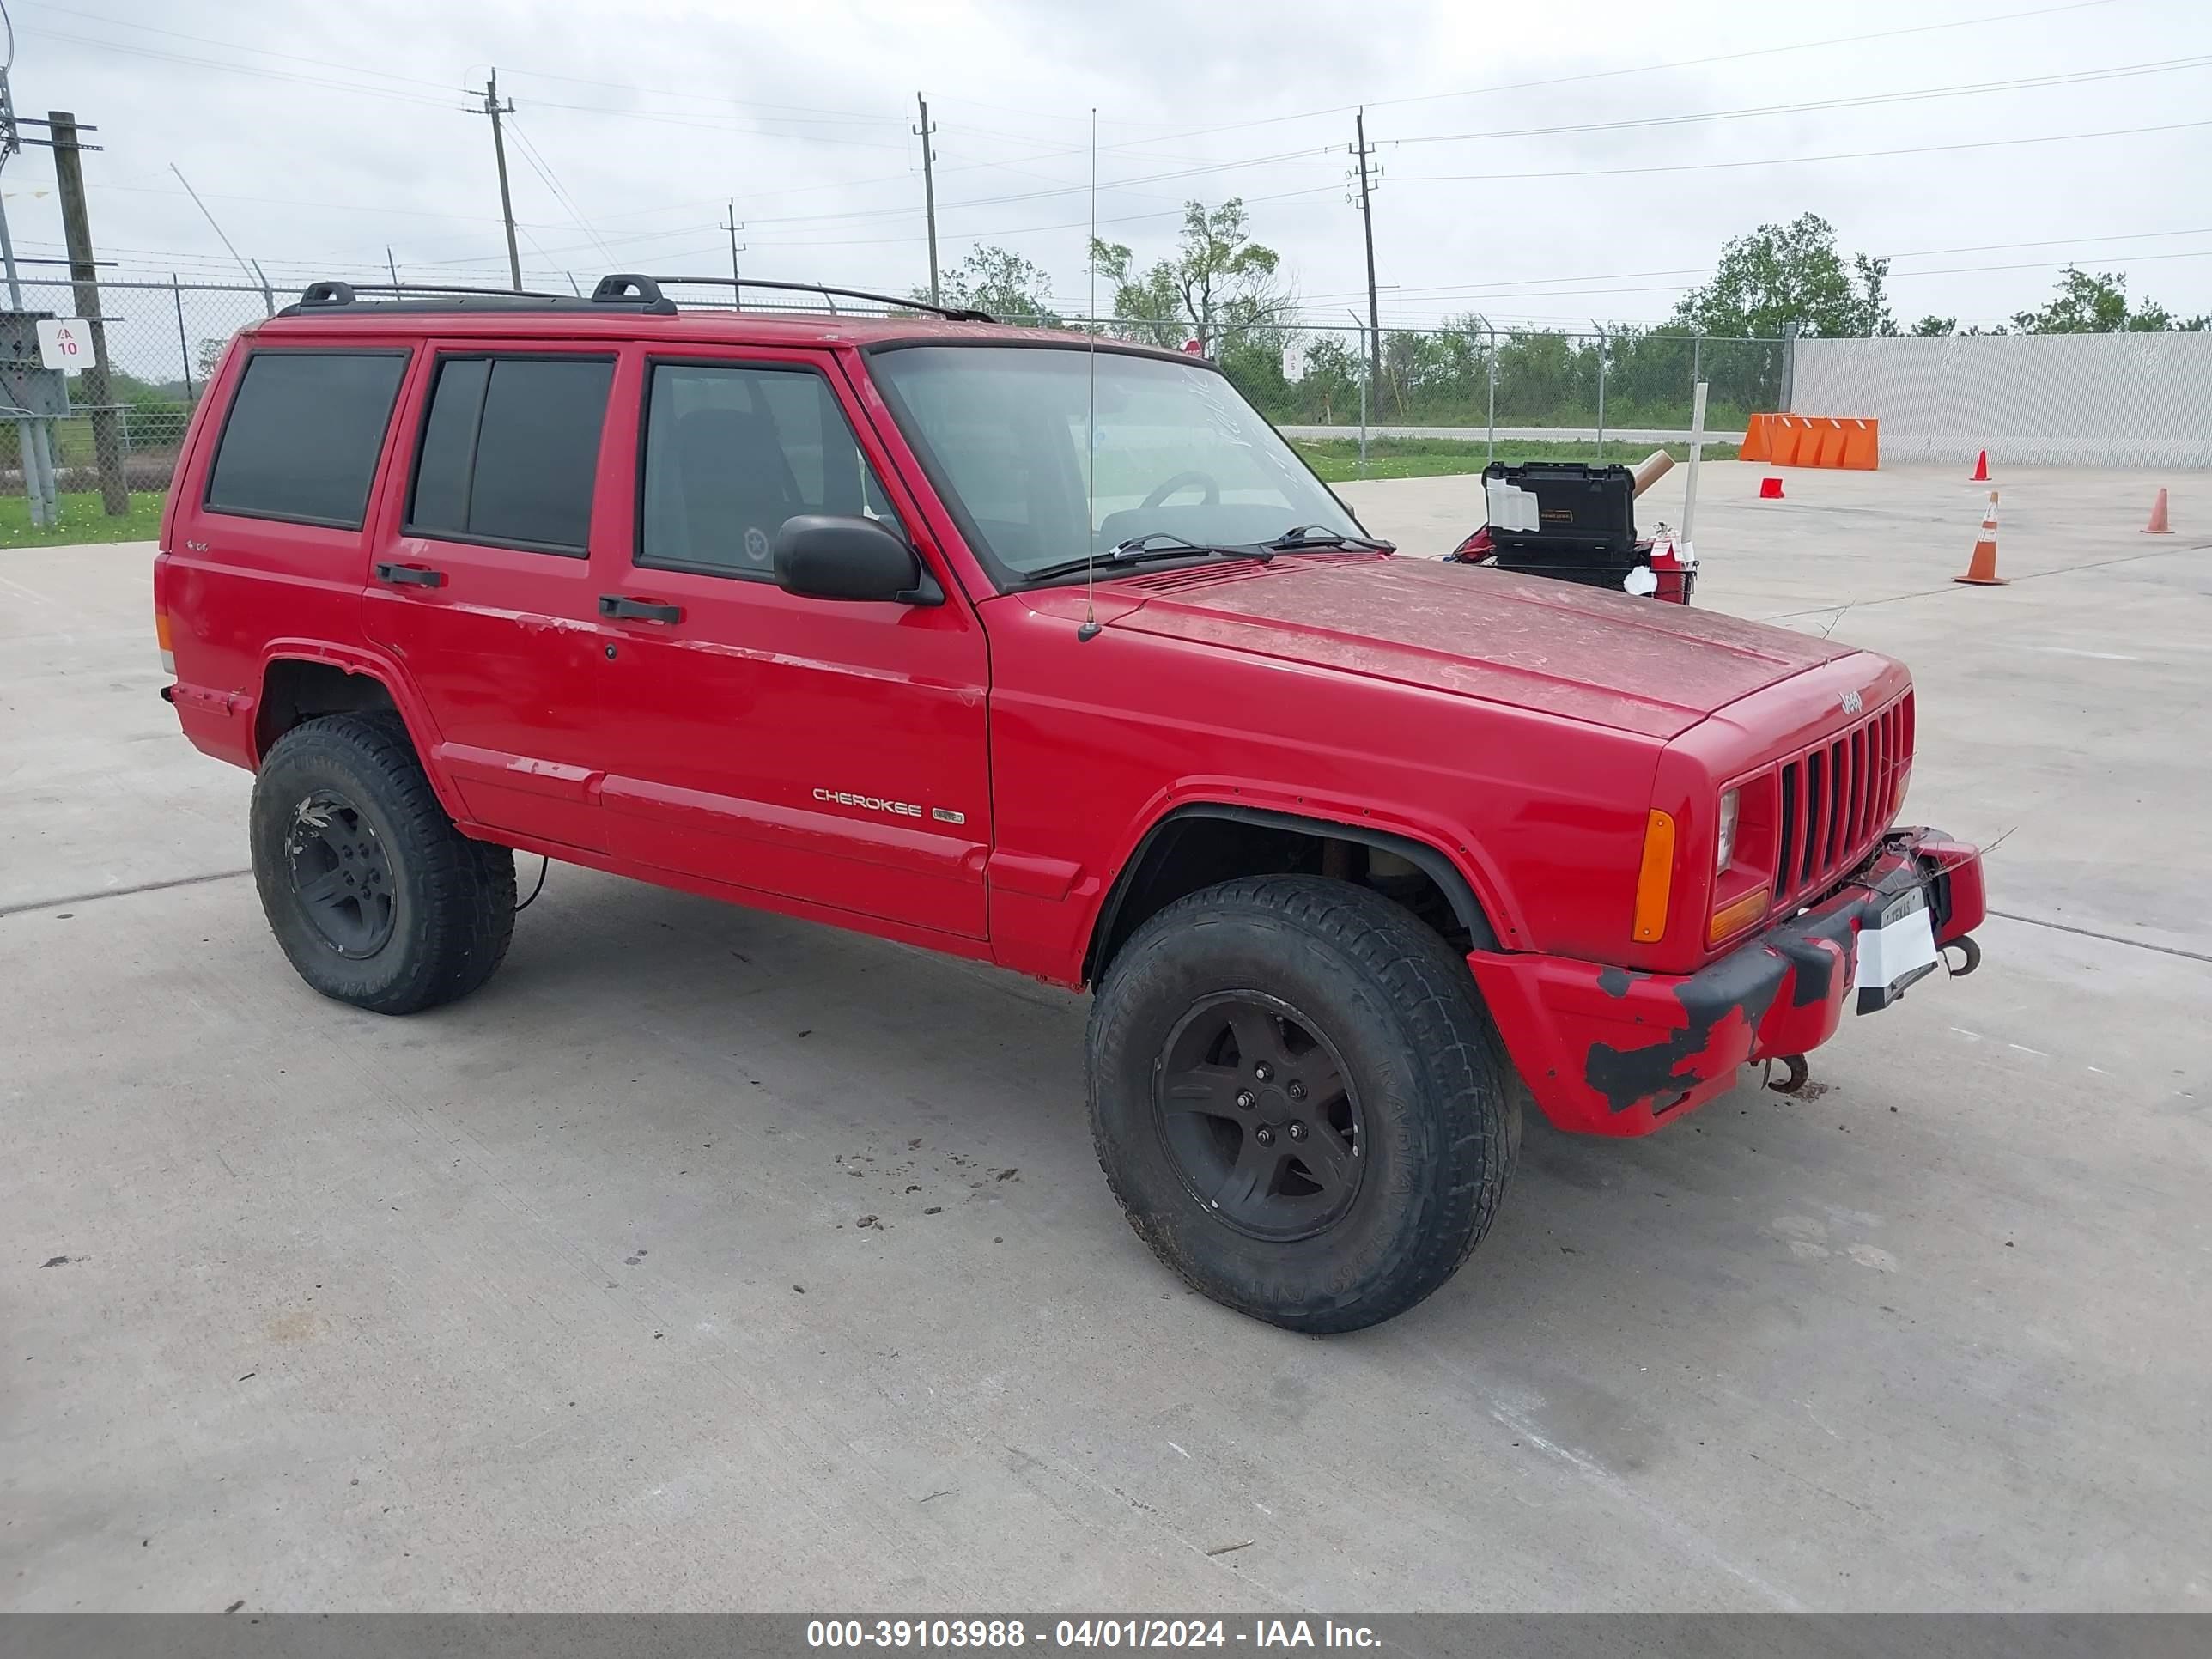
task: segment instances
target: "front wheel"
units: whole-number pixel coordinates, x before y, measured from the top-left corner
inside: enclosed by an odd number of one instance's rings
[[[1093,1136],[1109,1181],[1139,1237],[1199,1291],[1228,1306],[1292,1330],[1340,1333],[1377,1323],[1414,1305],[1449,1279],[1492,1221],[1517,1143],[1517,1098],[1499,1073],[1500,1048],[1461,961],[1411,913],[1364,887],[1302,875],[1236,879],[1189,896],[1149,919],[1114,960],[1099,986],[1088,1034]]]

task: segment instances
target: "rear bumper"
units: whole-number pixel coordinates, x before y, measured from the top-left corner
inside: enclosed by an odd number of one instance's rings
[[[1938,945],[1958,940],[1982,922],[1986,906],[1978,849],[1928,829],[1892,830],[1844,887],[1818,905],[1760,933],[1695,975],[1674,977],[1540,954],[1476,951],[1468,957],[1476,981],[1536,1103],[1554,1127],[1617,1137],[1646,1134],[1727,1091],[1745,1063],[1808,1053],[1833,1036],[1845,1011],[1860,1006],[1856,982],[1858,937],[1893,902],[1917,888],[1925,894]]]

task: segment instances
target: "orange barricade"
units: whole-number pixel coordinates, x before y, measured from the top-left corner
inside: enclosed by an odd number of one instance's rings
[[[1877,420],[1862,419],[1848,422],[1842,453],[1841,467],[1852,470],[1879,470],[1879,424]]]
[[[1771,417],[1770,459],[1775,465],[1801,465],[1800,448],[1808,429],[1807,425],[1788,416],[1777,415]]]
[[[1749,416],[1739,459],[1772,465],[1875,471],[1879,468],[1879,421],[1765,413]]]

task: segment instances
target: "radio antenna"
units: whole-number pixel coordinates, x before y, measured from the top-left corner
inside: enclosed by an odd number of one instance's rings
[[[1097,534],[1097,520],[1095,358],[1097,334],[1097,164],[1096,106],[1091,110],[1090,238],[1085,252],[1089,278],[1086,325],[1086,507],[1085,616],[1077,632],[1079,641],[1088,642],[1102,631],[1095,616],[1095,568]]]

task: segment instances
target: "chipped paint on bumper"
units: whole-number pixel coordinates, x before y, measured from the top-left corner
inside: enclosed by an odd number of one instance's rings
[[[1532,953],[1475,951],[1467,960],[1536,1103],[1555,1127],[1620,1137],[1646,1134],[1732,1088],[1743,1064],[1812,1051],[1833,1036],[1846,1008],[1854,1005],[1857,938],[1891,900],[1917,886],[1926,890],[1938,944],[1957,939],[1980,924],[1986,912],[1978,850],[1928,829],[1893,830],[1847,884],[1815,907],[1770,927],[1694,975],[1678,977]]]

